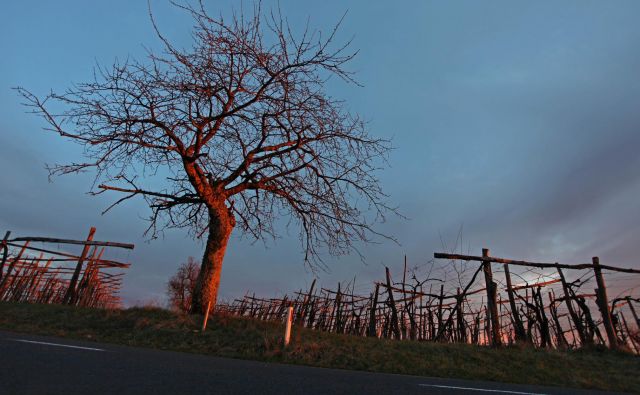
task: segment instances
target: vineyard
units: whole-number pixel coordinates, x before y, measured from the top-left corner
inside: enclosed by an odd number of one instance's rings
[[[2,256],[0,263],[0,301],[51,304],[63,304],[86,307],[115,308],[121,305],[119,294],[124,274],[122,270],[128,268],[130,264],[102,258],[107,248],[133,249],[135,245],[93,240],[96,229],[92,227],[86,240],[74,240],[40,237],[22,237],[10,239],[11,232],[7,232],[1,242]],[[60,245],[69,246],[79,245],[83,248],[79,256],[53,247]]]
[[[371,292],[358,292],[355,280],[343,286],[339,283],[337,289],[317,288],[315,279],[309,288],[281,298],[261,298],[249,294],[217,308],[231,314],[251,317],[262,320],[283,320],[290,305],[294,310],[294,322],[300,326],[334,333],[402,340],[453,342],[498,346],[505,344],[524,343],[543,348],[574,349],[586,346],[604,346],[638,353],[640,349],[639,320],[634,304],[640,303],[638,295],[640,270],[620,268],[601,264],[596,256],[590,263],[571,264],[529,262],[493,257],[486,248],[481,256],[441,253],[434,253],[434,259],[423,265],[408,268],[406,256],[401,275],[394,279],[388,266],[383,281],[374,282]]]
[[[400,275],[393,278],[390,268],[386,267],[383,280],[374,282],[369,291],[354,281],[338,285],[336,289],[317,287],[315,279],[308,289],[278,298],[262,298],[247,294],[242,298],[218,305],[217,311],[269,321],[283,321],[289,307],[293,307],[295,324],[309,328],[334,333],[390,339],[464,343],[480,345],[527,344],[542,348],[575,349],[586,346],[600,346],[640,353],[640,321],[636,309],[640,299],[640,270],[605,265],[595,256],[590,263],[570,264],[531,262],[492,257],[485,248],[479,256],[435,252],[433,260],[417,266],[408,265],[406,257]],[[86,240],[73,240],[39,237],[10,238],[12,232],[7,232],[2,242],[2,259],[0,263],[0,301],[71,305],[88,307],[115,308],[122,306],[119,294],[124,271],[131,264],[103,258],[107,248],[134,249],[134,245],[92,240],[96,230],[92,227]],[[53,246],[82,246],[81,254],[73,254]]]

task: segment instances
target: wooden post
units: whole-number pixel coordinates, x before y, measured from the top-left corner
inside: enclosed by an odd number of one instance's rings
[[[76,297],[76,287],[79,276],[83,266],[83,263],[91,247],[89,244],[85,244],[81,255],[79,259],[75,270],[72,276],[69,286],[65,295],[63,303],[66,304],[74,304]],[[92,241],[95,233],[96,229],[95,227],[91,227],[86,241]]]
[[[483,328],[484,335],[484,339],[485,339],[483,344],[490,345],[491,345],[491,337],[490,318],[490,314],[488,310],[486,304],[484,307],[483,305],[485,319],[484,322],[484,330]]]
[[[375,290],[372,296],[372,303],[370,311],[370,315],[368,333],[368,337],[377,337],[376,322],[376,315],[378,299],[379,288],[379,284],[376,284]]]
[[[391,328],[394,334],[399,341],[401,336],[398,320],[398,316],[392,289],[391,278],[390,272],[388,267],[385,267],[386,271],[386,279],[387,287],[389,298],[389,306],[391,310]]]
[[[463,300],[464,296],[461,296],[461,290],[458,286],[456,297],[456,304],[455,308],[457,321],[457,327],[458,341],[461,342],[466,343],[466,335],[465,322],[463,314]]]
[[[302,307],[298,313],[297,322],[302,324],[304,326],[305,321],[308,313],[309,313],[309,305],[311,301],[314,288],[316,283],[316,279],[314,278],[311,285],[307,295],[306,294],[303,302]]]
[[[211,300],[209,300],[205,314],[201,330],[201,332],[204,332],[206,329],[207,324],[210,312],[211,306]]]
[[[335,301],[334,307],[336,311],[335,314],[335,329],[336,333],[342,333],[343,324],[342,323],[342,317],[341,304],[342,300],[341,287],[340,281],[338,284],[338,288],[336,296]]]
[[[612,321],[611,317],[611,313],[609,308],[606,287],[602,273],[598,256],[592,258],[594,272],[598,288],[596,290],[596,300],[602,316],[610,348],[614,349],[618,348],[618,341]]]
[[[498,316],[496,292],[497,286],[492,277],[491,262],[489,255],[489,249],[483,248],[482,250],[483,264],[483,270],[485,277],[487,296],[487,313],[490,319],[491,337],[491,345],[496,346],[501,346],[500,329],[499,316]]]
[[[503,264],[504,269],[507,288],[508,297],[512,316],[514,324],[514,330],[515,334],[516,342],[526,342],[527,338],[525,329],[517,309],[514,296],[510,274],[509,265],[507,264]]]
[[[2,279],[4,266],[5,265],[8,254],[8,248],[7,241],[11,233],[11,231],[7,231],[1,244],[2,249],[3,251],[3,255],[2,259],[0,263],[0,280]]]
[[[89,256],[87,264],[84,271],[79,277],[75,293],[75,304],[82,306],[83,296],[84,292],[87,287],[92,276],[95,268],[95,260],[100,260],[104,251],[105,247],[104,246],[99,254],[97,245],[93,250]]]
[[[284,346],[286,347],[289,345],[290,341],[291,330],[293,318],[293,306],[289,306],[288,311],[286,324],[285,328],[284,339]]]
[[[440,293],[439,293],[437,314],[438,328],[438,333],[440,334],[444,334],[445,327],[443,324],[443,306],[444,288],[444,284],[441,284],[440,289]],[[449,321],[448,319],[447,324]]]

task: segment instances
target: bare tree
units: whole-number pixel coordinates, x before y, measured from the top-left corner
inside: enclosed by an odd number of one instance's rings
[[[394,208],[388,206],[375,174],[385,160],[390,141],[370,136],[362,120],[325,92],[325,81],[332,76],[354,83],[352,74],[343,68],[356,54],[348,51],[349,44],[334,46],[337,24],[329,35],[307,29],[296,37],[284,19],[272,13],[265,16],[257,5],[252,15],[234,14],[230,20],[210,17],[200,3],[200,7],[180,6],[194,17],[193,48],[177,49],[154,27],[165,48],[161,54],[150,52],[145,63],[129,61],[108,68],[98,67],[92,81],[75,85],[62,94],[53,93],[41,98],[22,88],[17,88],[31,108],[48,122],[49,129],[84,146],[87,161],[50,167],[51,174],[77,173],[92,168],[97,170],[95,195],[108,190],[125,194],[106,210],[138,194],[145,198],[152,210],[148,232],[153,236],[166,227],[189,228],[194,236],[208,235],[191,311],[203,311],[209,302],[215,305],[221,270],[228,240],[235,227],[256,240],[275,235],[274,223],[284,215],[300,225],[299,233],[306,260],[312,266],[323,263],[318,254],[322,248],[335,255],[355,250],[355,241],[369,241],[378,234],[372,226]]]
[[[170,306],[174,309],[184,312],[189,312],[192,304],[193,293],[195,289],[197,280],[199,273],[199,263],[192,257],[188,257],[187,262],[181,264],[178,268],[177,272],[172,276],[167,284],[167,293]]]

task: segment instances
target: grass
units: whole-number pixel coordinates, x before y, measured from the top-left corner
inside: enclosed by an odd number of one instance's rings
[[[282,345],[283,325],[232,316],[212,315],[205,333],[199,333],[202,317],[182,315],[158,308],[134,308],[119,310],[103,310],[51,305],[0,303],[0,329],[26,333],[56,336],[118,344],[246,359],[324,367],[427,376],[485,380],[527,384],[552,385],[611,391],[640,392],[640,357],[624,353],[599,349],[572,351],[539,350],[530,348],[508,347],[497,349],[459,344],[440,344],[425,342],[393,341],[332,334],[294,327],[291,345],[285,349]]]

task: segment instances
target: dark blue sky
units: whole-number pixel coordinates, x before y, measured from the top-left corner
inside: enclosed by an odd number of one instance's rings
[[[354,37],[353,47],[361,51],[351,66],[364,88],[332,81],[327,88],[330,94],[346,100],[350,108],[370,121],[371,134],[394,138],[389,169],[381,173],[382,185],[409,220],[392,219],[378,229],[399,238],[400,246],[388,243],[363,247],[367,265],[354,256],[329,259],[331,273],[318,273],[321,283],[330,286],[357,276],[358,289],[367,290],[372,279],[382,278],[382,264],[399,267],[406,252],[410,263],[426,262],[444,243],[452,244],[463,226],[464,248],[476,253],[485,245],[496,255],[541,261],[586,262],[595,254],[608,264],[638,267],[640,232],[640,78],[639,1],[483,1],[414,1],[390,6],[388,2],[354,1],[279,1],[283,13],[297,29],[310,17],[312,26],[327,30],[348,10],[339,39]],[[71,161],[81,156],[78,147],[42,130],[43,122],[25,111],[11,86],[21,85],[40,95],[90,78],[94,64],[109,64],[116,58],[143,58],[146,47],[160,49],[148,16],[146,1],[108,1],[104,2],[58,1],[3,2],[0,6],[0,112],[0,232],[10,228],[16,234],[83,238],[91,225],[98,227],[97,238],[137,243],[135,251],[114,256],[134,263],[125,280],[124,297],[129,303],[163,297],[166,280],[189,255],[200,258],[203,246],[188,239],[185,232],[168,232],[164,239],[146,243],[142,237],[148,212],[142,201],[130,201],[104,216],[99,213],[111,203],[113,196],[87,197],[92,178],[88,175],[57,178],[49,184],[44,164]],[[268,296],[307,286],[315,275],[304,267],[295,228],[273,242],[252,244],[235,236],[228,247],[220,296],[227,299],[251,290]],[[151,1],[160,29],[179,46],[190,46],[190,19],[164,1]],[[229,12],[231,1],[209,3],[211,12]],[[263,9],[278,3],[263,1]]]

